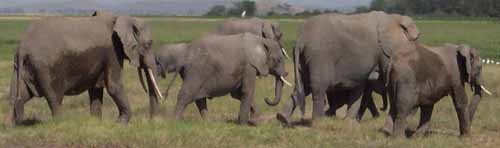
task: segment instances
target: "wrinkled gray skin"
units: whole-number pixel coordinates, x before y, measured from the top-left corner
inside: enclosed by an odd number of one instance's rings
[[[169,91],[181,69],[184,65],[191,61],[186,61],[189,44],[183,43],[179,43],[177,44],[166,44],[161,46],[158,51],[155,55],[157,57],[156,62],[157,62],[158,76],[165,78],[167,73],[175,73],[168,84],[168,86],[164,93],[164,97],[168,97]],[[195,101],[196,104],[201,116],[204,118],[207,116],[208,111],[208,107],[206,104],[206,99],[200,100]],[[254,101],[252,104],[251,109],[252,117],[258,118],[258,107]],[[213,99],[209,97],[208,99]],[[238,97],[234,99],[239,99]]]
[[[307,19],[302,29],[294,49],[295,88],[290,103],[285,105],[283,109],[277,116],[279,120],[287,125],[291,125],[291,116],[297,105],[301,108],[303,118],[305,111],[305,96],[312,94],[313,100],[313,109],[312,120],[316,119],[324,115],[324,96],[330,92],[343,91],[350,91],[349,98],[354,98],[347,101],[348,107],[348,111],[346,117],[354,120],[361,104],[360,97],[365,89],[368,79],[370,73],[378,66],[381,71],[381,76],[386,76],[385,72],[389,65],[390,57],[393,51],[403,48],[411,42],[417,40],[419,33],[414,21],[410,17],[393,14],[387,14],[383,12],[371,12],[369,13],[352,15],[332,14],[326,14],[317,16]]]
[[[101,117],[101,111],[103,88],[109,93],[118,107],[119,113],[118,122],[126,123],[130,120],[131,114],[129,102],[123,88],[122,77],[123,61],[126,59],[130,60],[130,64],[138,68],[138,71],[150,69],[155,73],[156,69],[153,52],[149,49],[152,43],[149,28],[143,22],[127,16],[116,16],[107,15],[82,18],[51,17],[33,22],[27,30],[16,51],[14,65],[14,72],[11,82],[9,96],[9,109],[4,121],[5,125],[12,126],[22,123],[25,103],[34,97],[45,97],[51,110],[52,116],[60,116],[62,100],[65,95],[78,95],[85,91],[89,93],[92,114]],[[152,113],[156,107],[157,94],[153,91],[154,78],[147,77],[148,82]]]
[[[470,126],[478,104],[481,98],[482,72],[482,64],[477,50],[466,45],[461,45],[447,44],[443,46],[435,47],[429,47],[421,44],[417,44],[410,50],[399,51],[394,54],[391,72],[388,86],[391,106],[390,111],[391,116],[387,118],[384,130],[393,136],[400,137],[405,136],[405,130],[407,126],[406,118],[414,110],[420,108],[421,113],[419,125],[415,134],[423,134],[428,130],[434,104],[442,98],[448,95],[452,97],[453,103],[458,116],[460,131],[460,135],[465,136],[470,135]],[[466,88],[465,83],[469,83],[473,92],[473,99],[468,107],[468,98],[465,91]]]
[[[387,109],[388,99],[386,93],[385,83],[379,73],[378,69],[370,74],[369,79],[364,92],[363,93],[361,105],[356,118],[358,121],[361,120],[367,108],[368,108],[372,116],[375,118],[379,117],[380,115],[373,100],[372,92],[375,92],[382,96],[383,103],[383,107],[379,109],[384,111]],[[346,104],[348,100],[353,100],[349,96],[350,92],[336,92],[334,93],[327,93],[328,103],[329,107],[325,113],[328,116],[336,116],[336,110]]]
[[[260,36],[264,38],[273,40],[277,42],[279,44],[280,48],[284,48],[281,39],[283,35],[283,34],[278,23],[267,20],[259,19],[260,18],[242,19],[236,19],[232,18],[227,20],[218,26],[216,31],[215,32],[215,33],[220,34],[227,34],[225,35],[237,34],[247,32]]]
[[[278,44],[273,41],[248,33],[233,35],[211,35],[203,37],[191,43],[185,56],[186,62],[181,67],[180,73],[183,80],[183,83],[178,95],[175,113],[177,119],[182,119],[183,113],[187,105],[195,101],[201,112],[206,109],[206,99],[221,96],[230,93],[232,97],[241,100],[238,123],[242,124],[248,124],[251,106],[252,102],[254,102],[255,86],[256,77],[271,74],[276,78],[275,89],[275,98],[273,101],[265,100],[275,103],[279,102],[283,83],[280,79],[281,76],[285,77],[287,73],[284,66],[284,59]]]

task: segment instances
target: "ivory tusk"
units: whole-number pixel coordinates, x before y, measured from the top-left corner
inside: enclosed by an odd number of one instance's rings
[[[480,86],[483,91],[487,94],[491,96],[493,94],[491,92],[484,87],[484,85],[482,85]]]
[[[281,81],[285,83],[287,85],[291,87],[292,87],[292,84],[286,80],[283,76],[280,76]]]
[[[148,70],[149,77],[151,78],[153,85],[154,88],[153,88],[158,96],[161,97],[158,99],[163,99],[163,97],[160,91],[159,90],[159,89],[154,76],[153,77],[153,73],[151,69],[150,68],[146,69]]]
[[[281,48],[282,51],[286,58],[289,59],[289,57],[285,49],[286,48]]]

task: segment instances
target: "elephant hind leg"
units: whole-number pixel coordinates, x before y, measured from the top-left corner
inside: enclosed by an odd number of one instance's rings
[[[206,118],[208,111],[207,102],[207,98],[201,98],[203,99],[199,99],[195,101],[197,107],[202,118],[205,119],[206,119]]]
[[[103,95],[103,88],[93,87],[95,88],[90,88],[88,91],[90,102],[90,111],[91,115],[92,115],[100,119],[102,119],[102,113]]]
[[[432,115],[432,110],[433,112],[434,105],[428,105],[426,106],[421,106],[420,109],[421,110],[420,117],[420,121],[417,129],[415,133],[415,135],[424,135],[427,131],[429,127],[430,120]]]
[[[10,94],[11,100],[12,100],[9,104],[9,106],[13,108],[9,110],[4,120],[4,124],[8,127],[13,126],[16,124],[23,124],[24,120],[24,104],[32,98],[33,98],[33,94],[29,92],[27,87],[24,85],[20,87],[19,94],[20,95],[17,99],[14,93],[15,93],[13,89],[11,88],[17,88],[15,87],[11,87]]]

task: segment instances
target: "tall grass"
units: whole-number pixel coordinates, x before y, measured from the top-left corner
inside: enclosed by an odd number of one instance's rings
[[[384,123],[385,112],[380,118],[374,119],[369,115],[358,125],[337,118],[320,120],[312,127],[298,127],[294,129],[284,128],[273,118],[280,107],[267,107],[261,99],[273,95],[273,78],[259,78],[256,89],[256,100],[261,108],[263,121],[258,127],[241,126],[234,124],[239,107],[239,102],[227,96],[213,99],[208,102],[209,114],[206,120],[201,119],[193,104],[188,107],[183,121],[176,121],[172,114],[181,80],[177,80],[165,102],[160,105],[161,111],[160,117],[153,121],[147,120],[148,102],[146,94],[142,91],[134,68],[125,63],[124,83],[134,112],[132,120],[128,125],[121,125],[114,122],[117,116],[117,109],[109,96],[105,95],[102,121],[90,116],[87,94],[71,97],[65,97],[63,104],[64,115],[56,119],[51,118],[45,98],[35,98],[26,104],[25,118],[38,118],[42,123],[31,126],[20,126],[6,130],[0,123],[0,147],[333,147],[494,147],[500,145],[500,101],[496,99],[500,91],[500,79],[496,77],[500,70],[499,66],[484,66],[485,85],[493,90],[495,96],[485,96],[481,103],[474,122],[471,137],[462,139],[458,137],[458,121],[451,101],[448,97],[439,102],[435,108],[432,120],[430,134],[425,137],[419,137],[407,140],[392,139],[377,131]],[[417,22],[422,35],[420,41],[432,45],[448,42],[459,43],[466,43],[479,49],[483,56],[494,57],[500,48],[500,24],[490,22],[460,21],[428,21],[423,20]],[[222,20],[218,19],[183,19],[146,18],[153,30],[154,48],[166,43],[188,42],[212,30]],[[12,72],[12,58],[14,49],[29,21],[13,20],[0,20],[0,97],[6,94]],[[303,21],[280,19],[280,23],[285,34],[284,41],[287,50],[291,50],[298,34],[298,29]],[[0,119],[3,119],[6,109],[6,97],[0,101]],[[285,87],[282,105],[287,102],[292,88]],[[416,116],[410,120],[410,127],[415,129],[418,119]],[[160,80],[160,87],[165,88],[168,79]],[[291,61],[287,61],[287,70],[292,71]],[[376,96],[377,104],[381,104],[380,98]],[[288,79],[293,80],[293,74]],[[339,114],[343,115],[343,108]],[[312,106],[307,106],[309,111]]]

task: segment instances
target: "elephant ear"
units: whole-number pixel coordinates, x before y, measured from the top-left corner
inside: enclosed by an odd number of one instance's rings
[[[123,50],[126,55],[130,61],[130,64],[136,67],[139,67],[140,65],[139,59],[140,55],[139,44],[138,40],[139,34],[139,30],[138,30],[134,19],[128,16],[121,16],[116,19],[116,23],[115,24],[114,29],[113,29],[119,39],[120,42]]]
[[[261,37],[265,38],[266,39],[274,39],[274,31],[273,26],[269,23],[262,23],[261,30]]]
[[[249,44],[254,44],[252,45],[248,45],[244,47],[252,47],[250,48],[245,49],[247,57],[248,60],[252,67],[254,67],[257,71],[259,76],[264,76],[268,74],[269,74],[269,66],[267,63],[267,59],[269,51],[269,45],[266,44],[264,40],[260,40],[262,41],[257,44],[251,43],[246,43]],[[244,36],[248,36],[250,35],[246,35]]]
[[[460,56],[459,61],[458,61],[461,68],[461,72],[462,72],[465,80],[470,81],[471,76],[472,72],[471,72],[472,70],[471,65],[472,67],[471,60],[472,62],[471,57],[472,53],[471,48],[465,45],[459,45],[458,48],[458,53]]]
[[[400,27],[401,27],[406,38],[410,41],[416,41],[419,37],[420,33],[416,25],[415,21],[411,18],[407,16],[399,16],[401,17],[400,22]]]

